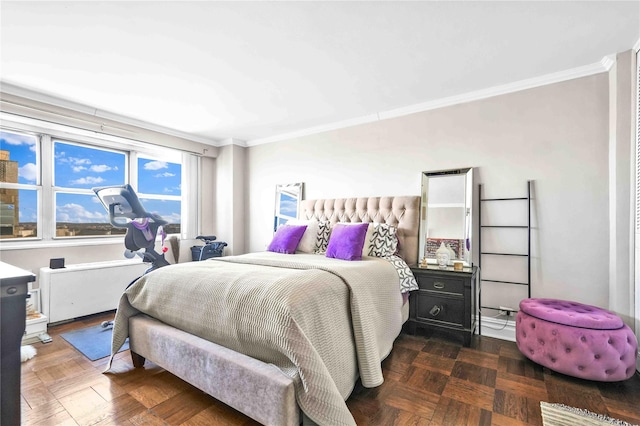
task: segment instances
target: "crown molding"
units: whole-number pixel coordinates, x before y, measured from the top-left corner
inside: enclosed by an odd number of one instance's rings
[[[616,55],[609,55],[602,58],[601,63],[606,71],[608,71],[612,68],[616,61]]]
[[[109,120],[152,131],[216,147],[220,145],[220,141],[203,137],[154,124],[122,115],[101,110],[82,104],[47,94],[11,84],[0,80],[0,91],[7,94],[54,106],[104,119]]]
[[[480,100],[511,93],[570,80],[604,72],[608,71],[601,62],[560,72],[493,87],[460,95],[424,103],[380,113],[381,118],[393,118],[424,111],[436,109],[463,103]]]
[[[219,142],[219,147],[231,145],[234,145],[246,148],[247,146],[248,148],[247,142],[236,138],[228,138]]]
[[[408,106],[352,119],[304,129],[297,131],[265,138],[261,138],[247,141],[247,146],[252,146],[307,136],[319,133],[378,121],[412,114],[479,100],[561,82],[605,72],[612,66],[615,60],[615,55],[613,60],[607,55],[600,62],[538,77],[455,96]]]
[[[264,138],[253,139],[246,142],[248,147],[269,143],[302,137],[348,127],[375,122],[380,120],[379,113],[366,116],[330,123],[324,125],[316,126],[296,131]]]
[[[602,58],[600,62],[568,70],[463,94],[408,106],[355,118],[312,127],[264,138],[258,138],[246,141],[234,138],[220,140],[207,138],[146,122],[114,113],[93,108],[86,105],[67,100],[0,81],[0,91],[12,95],[86,114],[161,133],[217,147],[232,145],[247,147],[303,137],[330,131],[379,121],[479,100],[579,78],[608,71],[615,62],[615,55],[610,55]],[[640,38],[634,45],[634,51],[640,50]]]

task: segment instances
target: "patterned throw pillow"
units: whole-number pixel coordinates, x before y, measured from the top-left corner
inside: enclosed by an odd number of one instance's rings
[[[299,243],[296,251],[303,253],[316,254],[320,253],[324,254],[328,242],[330,231],[330,223],[326,221],[318,221],[314,219],[310,220],[305,220],[293,219],[286,222],[285,224],[299,226],[305,225],[307,228],[302,237]]]
[[[414,276],[409,267],[403,259],[395,255],[390,256],[386,256],[385,260],[389,261],[395,268],[397,272],[399,277],[400,289],[401,293],[405,293],[419,289],[417,282]]]
[[[371,239],[371,246],[369,252],[369,256],[382,257],[392,256],[396,254],[398,245],[397,232],[397,228],[394,226],[382,223],[374,223],[374,230]]]
[[[318,221],[318,230],[316,244],[314,252],[318,254],[325,254],[327,249],[331,231],[330,222],[326,221]]]

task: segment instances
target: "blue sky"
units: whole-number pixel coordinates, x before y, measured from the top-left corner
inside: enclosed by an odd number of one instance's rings
[[[58,187],[90,189],[97,186],[121,185],[125,183],[126,158],[123,153],[96,149],[55,141],[54,146],[54,185]],[[181,164],[138,157],[138,192],[159,195],[181,195]],[[1,149],[10,151],[10,160],[18,162],[19,177],[17,183],[36,184],[38,168],[36,150],[36,139],[32,136],[0,131],[0,139]],[[107,222],[107,213],[95,196],[82,194],[58,193],[56,201],[56,220],[66,222]],[[158,213],[171,223],[180,223],[180,201],[153,200],[140,198],[146,211]],[[29,222],[36,220],[36,191],[20,190],[20,221]]]
[[[295,218],[297,217],[297,199],[285,193],[280,193],[280,214],[282,215],[289,216]]]
[[[289,219],[289,217],[293,218],[297,218],[297,199],[288,194],[284,192],[279,193],[279,216],[275,216],[274,221],[274,233],[279,225],[286,223]],[[289,216],[287,217],[280,217],[282,216]]]

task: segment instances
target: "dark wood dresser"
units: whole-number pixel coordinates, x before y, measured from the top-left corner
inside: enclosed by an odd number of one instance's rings
[[[440,332],[461,337],[465,346],[469,346],[471,339],[476,327],[477,309],[477,285],[476,280],[478,267],[466,268],[462,271],[454,271],[452,267],[441,269],[434,264],[427,267],[411,267],[419,286],[419,290],[412,292],[410,299],[410,311],[408,323],[409,333],[414,334],[418,327],[431,331]]]
[[[21,422],[21,343],[26,325],[26,301],[28,294],[28,283],[35,280],[35,275],[30,272],[5,263],[0,261],[0,286],[1,290],[0,297],[0,374],[1,378],[0,395],[0,425],[5,426],[19,426]]]

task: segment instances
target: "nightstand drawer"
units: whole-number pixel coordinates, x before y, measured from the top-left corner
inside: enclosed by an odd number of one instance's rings
[[[434,320],[462,326],[464,325],[464,300],[459,298],[436,295],[436,294],[424,291],[419,291],[416,295],[418,298],[416,317],[417,320]]]
[[[440,276],[416,274],[416,278],[420,289],[458,294],[462,295],[464,288],[464,279],[460,278],[453,278]]]

